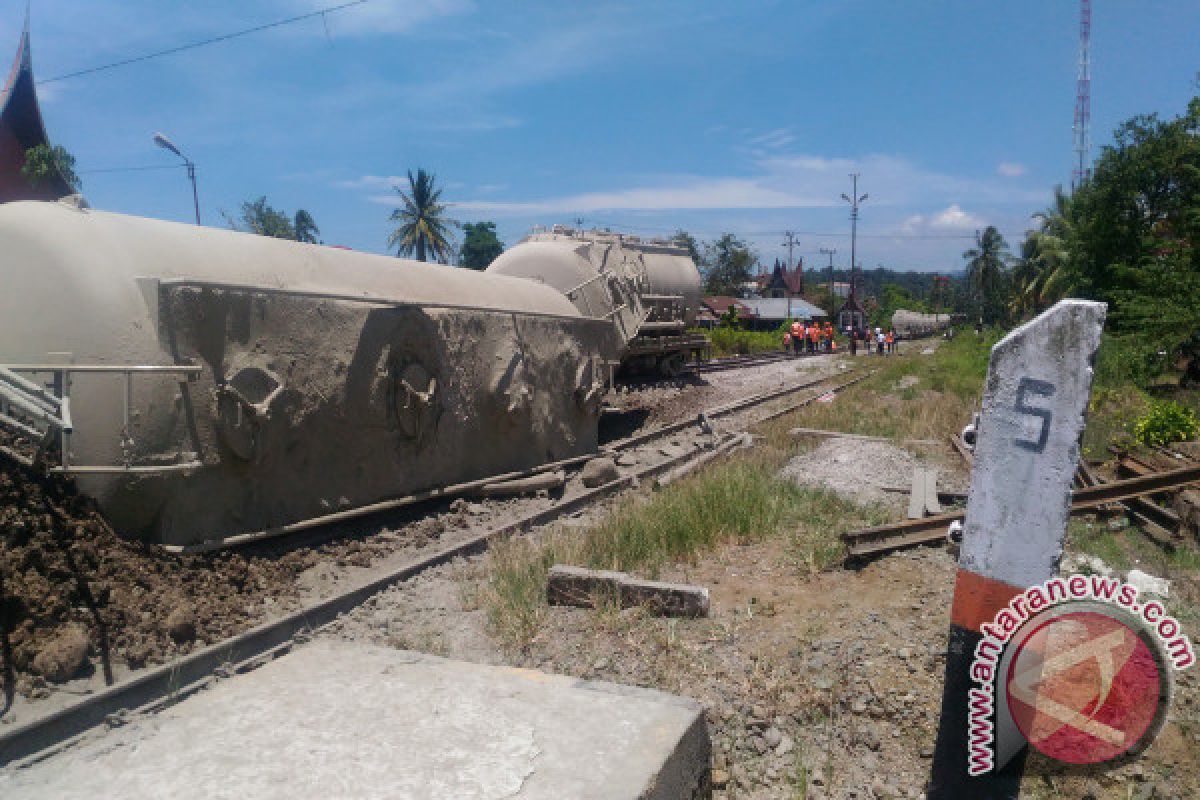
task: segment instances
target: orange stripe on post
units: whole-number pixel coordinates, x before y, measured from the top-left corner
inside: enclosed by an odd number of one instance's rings
[[[981,625],[992,621],[997,613],[1009,603],[1015,596],[1024,591],[1024,587],[1015,587],[1005,582],[983,576],[962,568],[958,568],[951,613],[951,623],[962,628],[979,633]]]

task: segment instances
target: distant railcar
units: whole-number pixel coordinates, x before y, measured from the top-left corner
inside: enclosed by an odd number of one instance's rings
[[[488,268],[487,273],[528,279],[548,285],[565,295],[583,315],[613,320],[621,345],[619,365],[627,371],[656,372],[670,376],[680,373],[690,358],[699,357],[710,349],[708,337],[688,331],[694,323],[701,299],[701,277],[687,250],[676,243],[605,231],[584,231],[557,225],[549,230],[537,230],[497,258]]]
[[[905,310],[897,310],[893,315],[891,324],[899,336],[906,339],[920,338],[937,334],[951,325],[951,314],[932,314],[916,312]]]

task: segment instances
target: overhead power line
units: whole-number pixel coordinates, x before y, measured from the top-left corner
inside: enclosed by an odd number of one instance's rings
[[[186,44],[76,71],[38,81],[39,85],[48,84],[118,68],[226,41],[271,29],[277,28],[340,11],[367,3],[372,0],[351,0],[353,1],[323,8],[304,14]]]
[[[131,166],[78,170],[78,174],[116,173],[127,172],[165,170],[182,169],[186,165],[180,164],[168,164],[164,165]]]

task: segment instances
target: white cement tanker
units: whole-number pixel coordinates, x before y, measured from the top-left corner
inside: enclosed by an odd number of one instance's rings
[[[563,293],[582,314],[613,319],[622,342],[621,361],[626,368],[638,371],[656,371],[670,375],[679,373],[688,358],[709,348],[707,337],[688,333],[700,306],[701,278],[686,249],[675,243],[604,231],[584,231],[557,225],[549,230],[536,231],[498,257],[488,268],[487,273],[517,277],[543,283]]]
[[[57,469],[72,474],[122,532],[166,543],[189,544],[264,529],[425,489],[595,451],[599,399],[623,343],[604,314],[584,314],[557,289],[519,279],[232,232],[74,208],[64,203],[20,202],[0,206],[0,423],[24,445],[43,446]]]
[[[909,339],[933,335],[940,332],[951,325],[951,316],[947,314],[931,314],[900,309],[894,312],[892,319],[892,326],[901,337]]]

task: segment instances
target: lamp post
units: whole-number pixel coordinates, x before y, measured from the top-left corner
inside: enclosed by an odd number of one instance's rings
[[[196,224],[200,226],[201,222],[198,199],[195,164],[182,153],[175,144],[174,144],[161,133],[156,133],[153,138],[154,143],[160,147],[173,153],[182,159],[187,169],[189,178],[192,184],[195,216]]]
[[[852,195],[848,196],[843,193],[840,197],[851,205],[852,237],[851,268],[851,287],[853,291],[855,277],[854,273],[857,262],[856,257],[856,231],[859,208],[859,204],[867,200],[869,196],[865,193],[859,197],[857,191],[857,179],[860,173],[852,173],[850,176],[853,182]]]

